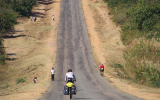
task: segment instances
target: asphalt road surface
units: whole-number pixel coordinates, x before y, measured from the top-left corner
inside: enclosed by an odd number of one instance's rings
[[[55,81],[51,81],[50,86],[46,92],[40,99],[41,100],[69,100],[69,95],[63,95],[63,91],[65,83],[65,74],[70,67],[73,71],[75,75],[77,80],[75,84],[77,88],[77,95],[73,95],[73,100],[141,100],[141,99],[118,90],[112,86],[110,84],[104,77],[100,76],[97,65],[94,58],[90,44],[90,43],[87,30],[85,21],[83,11],[81,4],[81,0],[62,0],[61,5],[61,9],[60,22],[58,35],[57,46],[57,51],[55,73]]]

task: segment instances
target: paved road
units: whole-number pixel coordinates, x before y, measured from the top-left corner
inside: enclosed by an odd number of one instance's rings
[[[78,80],[74,83],[77,87],[77,95],[73,95],[73,100],[142,100],[134,96],[127,94],[116,89],[112,86],[110,84],[105,78],[100,76],[98,70],[91,48],[84,17],[83,12],[81,5],[81,1],[79,0],[62,0],[61,5],[61,12],[59,30],[58,36],[57,51],[56,63],[55,72],[56,70],[55,77],[55,81],[52,81],[48,90],[40,99],[41,100],[69,100],[69,95],[63,95],[63,88],[65,84],[64,80],[67,69],[71,68],[75,74],[77,79]]]

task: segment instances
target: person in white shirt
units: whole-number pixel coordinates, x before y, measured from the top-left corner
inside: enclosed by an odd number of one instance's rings
[[[54,74],[55,72],[53,67],[52,66],[51,75],[51,80],[54,81]]]
[[[76,82],[76,78],[73,72],[72,73],[72,69],[68,69],[68,71],[65,76],[65,82],[69,83],[67,82],[73,82],[73,84],[75,80]]]

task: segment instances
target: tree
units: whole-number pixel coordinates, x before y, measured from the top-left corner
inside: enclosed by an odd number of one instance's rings
[[[157,22],[160,18],[160,7],[158,3],[154,3],[154,4],[150,2],[145,2],[149,0],[139,0],[139,1],[136,7],[131,7],[128,12],[127,15],[127,16],[129,19],[130,24],[129,29],[135,29],[149,31],[153,29],[153,27]]]

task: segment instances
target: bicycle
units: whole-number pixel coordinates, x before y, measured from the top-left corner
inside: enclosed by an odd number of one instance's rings
[[[100,75],[103,76],[104,72],[104,68],[100,68]]]

